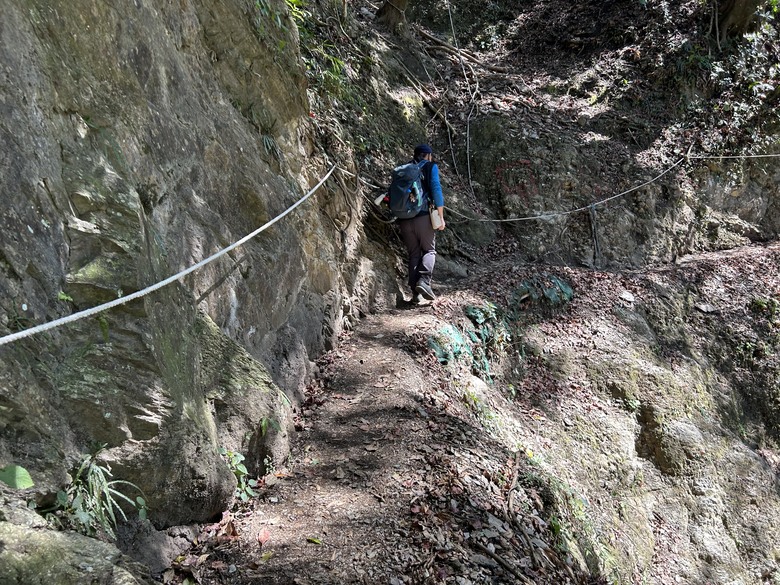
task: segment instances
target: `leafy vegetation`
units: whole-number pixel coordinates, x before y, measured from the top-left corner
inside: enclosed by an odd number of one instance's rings
[[[463,310],[470,323],[464,326],[446,325],[428,339],[428,345],[440,363],[447,364],[464,358],[470,361],[472,372],[487,381],[494,381],[501,366],[508,358],[523,359],[523,345],[515,341],[522,337],[518,319],[530,306],[546,314],[564,307],[573,297],[574,293],[570,284],[558,276],[542,274],[523,281],[514,291],[505,309],[491,302],[486,302],[481,305],[467,305]],[[506,388],[510,396],[514,396],[516,388],[510,383]],[[520,367],[514,367],[514,373],[518,372]],[[473,403],[467,396],[466,403]]]
[[[491,379],[491,363],[497,363],[505,357],[513,338],[509,321],[503,311],[493,303],[487,302],[481,306],[466,306],[464,312],[475,328],[466,333],[474,344],[474,367],[477,374]]]
[[[118,489],[123,486],[142,492],[135,484],[123,480],[111,479],[112,475],[110,466],[97,460],[102,449],[91,455],[84,455],[75,473],[73,482],[66,488],[58,492],[55,506],[43,511],[50,522],[61,527],[70,528],[89,536],[101,536],[116,539],[117,515],[127,521],[126,515],[120,504],[120,501],[137,510],[141,519],[146,519],[148,510],[142,493],[133,500]]]
[[[306,3],[302,0],[285,0],[291,16],[296,23],[297,24],[302,24],[308,16],[312,15],[305,9]]]
[[[773,325],[779,325],[776,319],[780,314],[780,301],[774,298],[753,298],[749,307],[754,314],[761,315],[765,315]]]
[[[690,51],[687,58],[690,64],[703,73],[699,83],[712,97],[710,103],[700,102],[693,104],[694,113],[699,117],[701,127],[716,128],[717,132],[708,132],[706,146],[714,150],[723,150],[749,144],[764,147],[774,143],[773,133],[780,125],[780,114],[776,105],[780,99],[780,64],[776,58],[780,49],[780,25],[776,3],[771,3],[768,8],[760,12],[756,30],[741,37],[728,40],[719,52],[710,47],[701,46]]]
[[[247,502],[250,498],[258,496],[254,489],[258,486],[257,480],[249,477],[249,473],[244,463],[245,459],[244,454],[223,448],[219,448],[219,452],[226,460],[231,471],[236,477],[238,484],[234,495],[243,502]]]
[[[528,302],[549,311],[561,308],[571,301],[574,295],[571,285],[563,279],[555,275],[544,274],[535,276],[524,281],[514,290],[510,305],[511,310],[515,312],[522,310],[523,303]]]
[[[34,483],[28,471],[23,467],[13,464],[0,468],[0,482],[2,482],[14,489],[26,489],[33,486]]]

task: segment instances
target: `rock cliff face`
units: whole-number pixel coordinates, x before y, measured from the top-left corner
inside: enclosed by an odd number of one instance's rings
[[[516,119],[496,116],[497,112],[482,119],[475,127],[475,177],[481,189],[480,196],[512,219],[551,213],[546,220],[514,224],[528,254],[552,262],[567,262],[594,267],[645,267],[648,263],[673,261],[678,256],[708,250],[726,249],[759,241],[773,240],[780,231],[780,209],[778,205],[779,170],[774,160],[685,160],[684,153],[655,145],[637,153],[614,136],[631,130],[629,120],[583,120],[583,128],[552,126],[532,115]],[[631,189],[669,170],[661,179],[608,204],[595,206],[589,215],[586,202],[603,200]],[[629,161],[656,156],[660,149],[663,157],[644,167]],[[565,212],[581,209],[571,216]]]
[[[142,289],[193,264],[246,235],[293,204],[329,169],[314,154],[304,77],[293,26],[283,2],[227,1],[182,3],[4,2],[0,8],[0,104],[2,223],[0,238],[0,277],[3,332],[20,330]],[[0,466],[13,462],[31,470],[40,503],[56,493],[79,455],[105,445],[104,457],[116,475],[143,489],[158,527],[206,520],[223,510],[235,487],[235,477],[218,453],[220,446],[246,453],[250,469],[256,474],[285,452],[291,411],[312,372],[309,358],[335,339],[342,327],[391,289],[391,283],[376,282],[360,238],[357,209],[332,179],[298,210],[245,245],[166,288],[111,311],[2,348],[0,383]],[[340,221],[341,237],[325,214]]]
[[[140,290],[206,258],[280,214],[318,182],[331,166],[316,141],[297,33],[283,0],[138,0],[131,2],[4,0],[0,10],[0,334],[19,331]],[[355,194],[336,173],[305,204],[253,240],[165,288],[109,311],[0,348],[0,468],[13,462],[30,470],[36,488],[22,494],[0,487],[0,569],[11,566],[20,582],[37,582],[33,564],[10,564],[17,552],[39,547],[44,527],[19,499],[49,506],[81,455],[100,451],[115,477],[135,483],[144,493],[157,529],[209,520],[225,508],[237,488],[235,475],[218,451],[222,447],[245,454],[251,475],[259,475],[285,455],[295,408],[313,372],[312,359],[372,307],[387,304],[396,287],[394,260],[366,239]],[[676,139],[663,135],[670,115],[650,126],[631,119],[633,82],[647,71],[618,68],[628,89],[606,91],[598,63],[579,76],[538,67],[534,88],[513,73],[475,93],[457,81],[462,63],[430,60],[371,34],[365,21],[344,21],[345,33],[359,48],[347,71],[347,98],[323,105],[339,112],[318,138],[369,176],[386,172],[391,145],[433,134],[428,100],[408,75],[426,78],[429,68],[450,86],[441,95],[442,104],[478,113],[459,134],[447,118],[432,141],[452,147],[441,162],[449,207],[485,218],[512,218],[573,209],[639,184],[682,158]],[[777,238],[780,227],[778,164],[759,159],[748,163],[711,160],[680,164],[664,181],[647,186],[618,206],[506,228],[522,242],[518,258],[601,267],[635,267],[699,252]],[[598,391],[624,404],[631,415],[615,414],[601,456],[571,482],[598,483],[605,468],[627,492],[627,517],[641,508],[633,490],[644,482],[619,456],[622,450],[651,463],[661,496],[642,510],[663,510],[664,482],[678,477],[698,500],[669,506],[678,522],[699,504],[708,522],[726,524],[738,519],[737,487],[697,483],[700,459],[735,476],[744,468],[768,491],[777,477],[745,450],[729,454],[717,439],[720,427],[691,424],[688,410],[664,410],[655,395],[658,387],[685,398],[690,389],[666,371],[611,348],[627,346],[618,335],[602,359],[577,366]],[[113,549],[77,537],[67,547],[75,552],[47,582],[82,582],[87,556],[103,582],[133,582],[134,568]],[[668,311],[651,304],[645,313],[619,312],[637,346],[677,343],[675,321],[691,316],[671,304]],[[535,21],[525,5],[474,2],[462,13],[503,11],[531,46],[546,34],[530,35],[558,5],[542,1]],[[494,241],[501,230],[490,223],[465,222],[441,235],[439,251],[468,253],[469,245]],[[652,524],[640,516],[628,551],[613,554],[623,564],[652,565]],[[770,397],[771,408],[753,418],[777,434],[777,386],[768,373],[759,382],[747,378],[744,386],[769,388],[745,406],[758,412]],[[528,345],[551,358],[549,370],[566,377],[568,345],[548,331]],[[694,402],[676,401],[694,411],[700,387],[715,386],[708,369],[690,367]],[[722,543],[724,574],[737,575],[735,545],[751,536],[741,534]],[[702,521],[689,561],[723,534]],[[580,12],[620,14],[583,2],[562,23],[579,24]],[[443,5],[425,1],[414,4],[446,23]],[[760,507],[751,499],[751,530],[764,531]],[[587,460],[587,449],[565,450],[565,461]],[[746,332],[742,361],[758,361]],[[439,266],[465,276],[466,270],[442,257]],[[715,349],[726,354],[730,332],[726,327]],[[62,534],[51,532],[53,550],[65,550]],[[604,422],[596,420],[581,432],[586,440]],[[760,542],[760,554],[778,555],[775,545]],[[603,58],[623,62],[621,46]],[[721,499],[736,504],[720,514]],[[688,290],[672,297],[688,304]],[[605,95],[621,106],[607,109]],[[457,176],[456,162],[470,174]]]

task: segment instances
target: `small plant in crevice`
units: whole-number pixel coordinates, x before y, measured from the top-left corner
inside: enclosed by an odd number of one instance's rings
[[[259,34],[264,35],[269,31],[265,25],[269,21],[274,27],[283,32],[287,32],[287,27],[284,21],[284,14],[275,8],[269,0],[256,0],[254,4],[256,13],[255,25]],[[280,46],[278,50],[282,50],[285,46]],[[288,9],[290,6],[290,2],[287,2]]]
[[[766,316],[772,325],[776,324],[776,318],[780,316],[780,301],[774,298],[764,298],[758,297],[752,299],[749,305],[750,310],[755,314]]]
[[[257,480],[249,477],[248,471],[244,463],[245,459],[243,454],[220,447],[219,452],[226,460],[231,471],[237,479],[238,484],[234,495],[243,502],[247,502],[250,498],[258,496],[254,490],[258,485]]]
[[[271,428],[278,432],[281,431],[281,427],[279,423],[276,419],[267,417],[263,417],[260,424],[261,436],[265,436],[268,432],[269,428]]]
[[[109,343],[110,339],[110,331],[108,319],[102,314],[96,317],[97,322],[100,329],[101,333],[104,343]]]
[[[273,458],[269,453],[263,460],[263,464],[264,474],[269,475],[275,473],[276,469],[275,463]]]
[[[463,401],[481,423],[487,427],[491,427],[495,426],[497,422],[497,418],[496,414],[480,396],[472,390],[468,389],[465,389],[462,397]]]
[[[112,479],[111,466],[97,460],[102,448],[95,453],[82,456],[71,484],[57,493],[56,505],[42,511],[49,522],[62,528],[70,528],[88,536],[101,536],[116,539],[117,516],[127,521],[127,517],[119,502],[123,502],[138,511],[139,518],[143,520],[147,518],[148,510],[143,493],[135,484],[124,480]],[[121,491],[120,487],[127,487],[142,494],[133,499]]]
[[[281,150],[278,145],[274,137],[268,134],[263,134],[261,138],[264,149],[266,153],[274,156],[277,160],[281,160],[282,156]]]
[[[286,0],[286,4],[292,18],[298,26],[301,26],[307,18],[311,16],[310,12],[305,9],[306,3],[302,0]]]
[[[17,311],[15,306],[11,306],[10,311],[8,311],[8,327],[10,331],[15,332],[21,331],[25,329],[30,328],[33,324],[32,320],[26,317],[24,314]],[[27,305],[22,303],[22,312],[27,311]]]

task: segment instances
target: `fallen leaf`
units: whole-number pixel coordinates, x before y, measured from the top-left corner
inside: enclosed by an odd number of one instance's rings
[[[271,535],[269,530],[263,527],[257,535],[257,540],[261,546],[263,545],[270,539]]]
[[[307,540],[307,542],[319,545],[323,544],[322,543],[322,542],[319,538],[313,537],[308,537]]]

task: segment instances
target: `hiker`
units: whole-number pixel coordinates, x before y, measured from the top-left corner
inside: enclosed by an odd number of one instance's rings
[[[412,292],[412,302],[419,302],[420,297],[433,301],[435,296],[431,287],[431,282],[435,261],[435,231],[432,224],[432,219],[427,205],[413,218],[397,220],[401,234],[408,253],[408,283]],[[420,144],[414,149],[413,162],[419,164],[422,172],[423,194],[436,210],[430,213],[438,215],[437,230],[445,229],[444,214],[444,202],[437,164],[433,162],[432,148],[426,144]]]

